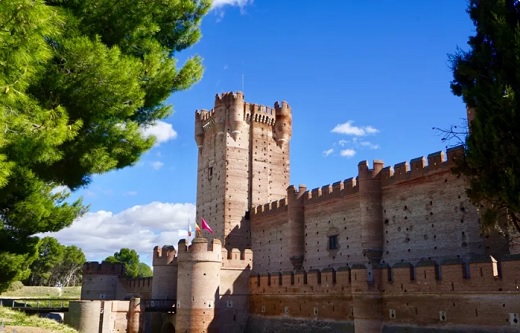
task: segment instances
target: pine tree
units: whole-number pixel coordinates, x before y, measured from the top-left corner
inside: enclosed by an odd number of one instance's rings
[[[172,93],[188,88],[202,77],[201,57],[193,56],[180,69],[174,57],[176,53],[194,44],[200,37],[200,21],[209,8],[211,0],[170,0],[158,1],[128,0],[117,1],[107,0],[2,0],[0,4],[0,134],[0,290],[8,285],[12,279],[26,279],[29,273],[28,267],[36,257],[38,240],[34,234],[59,230],[87,211],[81,200],[67,203],[68,191],[55,191],[58,186],[66,186],[72,191],[88,184],[92,175],[126,167],[137,162],[140,156],[154,144],[153,139],[142,137],[141,129],[171,114],[171,107],[164,102]]]
[[[482,225],[485,230],[495,229],[501,221],[507,221],[520,233],[520,53],[520,3],[516,0],[470,0],[468,12],[475,26],[475,35],[469,38],[470,51],[459,51],[452,60],[454,78],[451,87],[454,94],[462,97],[469,109],[473,111],[474,118],[470,125],[470,131],[466,139],[466,154],[456,170],[468,179],[469,185],[467,192],[470,199],[482,209]]]

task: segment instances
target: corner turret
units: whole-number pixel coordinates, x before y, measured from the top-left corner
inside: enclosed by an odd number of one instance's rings
[[[237,92],[230,101],[230,106],[229,113],[231,134],[234,140],[236,141],[239,135],[242,131],[244,123],[244,96],[242,92]]]
[[[363,161],[358,164],[358,181],[360,200],[360,207],[362,227],[362,246],[364,256],[372,263],[377,263],[381,260],[383,249],[383,219],[382,196],[380,173],[384,166],[382,161],[375,160],[373,163],[373,169],[369,169],[367,161]]]
[[[204,120],[208,118],[210,113],[206,110],[197,111],[195,113],[195,140],[200,154],[204,143],[204,127],[203,129]]]
[[[275,112],[276,116],[275,133],[274,131],[276,141],[278,146],[282,147],[291,140],[292,132],[292,113],[290,108],[287,102],[282,101],[282,106],[277,101],[275,104]]]
[[[214,325],[216,301],[218,301],[220,281],[220,271],[222,264],[222,245],[219,239],[213,239],[208,249],[208,240],[205,238],[194,238],[190,247],[186,247],[186,240],[181,240],[178,245],[178,285],[183,287],[177,289],[176,321],[175,330],[181,332],[188,332],[201,333],[211,331],[210,325]]]

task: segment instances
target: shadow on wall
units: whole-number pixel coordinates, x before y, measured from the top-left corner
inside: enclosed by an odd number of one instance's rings
[[[236,226],[229,232],[224,241],[224,245],[227,250],[230,251],[234,248],[238,249],[242,252],[246,249],[251,249],[251,236],[250,227],[249,212],[246,212],[245,216],[243,216],[238,226]]]
[[[174,325],[170,322],[166,322],[165,324],[164,322],[162,329],[161,328],[161,333],[175,333],[175,329]]]
[[[226,251],[223,251],[223,266],[220,272],[220,285],[214,294],[216,315],[214,320],[208,326],[208,333],[226,332],[227,333],[241,333],[245,330],[248,318],[249,310],[249,281],[251,270],[250,250],[239,250],[235,249],[227,251],[227,258]]]

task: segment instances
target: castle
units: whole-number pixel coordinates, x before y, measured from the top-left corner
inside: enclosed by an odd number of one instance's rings
[[[315,189],[289,186],[289,152],[292,129],[292,111],[287,103],[276,103],[273,108],[245,102],[243,93],[217,94],[214,109],[195,112],[195,140],[198,146],[197,219],[206,218],[215,232],[208,238],[194,238],[190,245],[183,239],[176,247],[168,246],[154,248],[153,278],[134,280],[122,279],[122,266],[105,263],[88,263],[84,266],[82,301],[70,306],[68,322],[86,332],[278,332],[520,332],[520,258],[515,247],[495,235],[485,237],[480,233],[478,209],[466,198],[464,179],[450,173],[455,160],[463,157],[463,148],[455,148],[387,167],[380,161],[358,163],[358,176]],[[163,313],[147,313],[144,299],[171,301],[171,310]]]

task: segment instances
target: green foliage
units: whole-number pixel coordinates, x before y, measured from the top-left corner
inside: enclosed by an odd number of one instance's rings
[[[152,270],[146,263],[140,262],[139,264],[138,273],[138,277],[151,277],[153,276],[153,272]]]
[[[14,281],[9,285],[8,290],[12,292],[20,290],[24,287],[24,284],[20,281]]]
[[[63,260],[64,254],[64,248],[54,237],[46,237],[41,240],[38,248],[39,252],[38,258],[33,263],[30,268],[31,272],[29,283],[36,286],[50,285],[53,269]]]
[[[38,258],[30,265],[31,274],[28,281],[30,285],[39,286],[49,286],[62,285],[66,287],[78,284],[81,280],[81,271],[83,264],[87,261],[83,251],[75,246],[65,246],[61,244],[53,237],[45,237],[40,242],[38,248]]]
[[[83,265],[86,261],[86,257],[81,249],[73,245],[65,247],[64,258],[55,269],[56,275],[56,279],[65,287],[78,285],[81,281],[82,277],[82,269]]]
[[[154,139],[142,137],[141,128],[169,115],[172,109],[164,102],[171,93],[188,88],[202,77],[201,57],[194,56],[178,67],[174,54],[192,45],[200,38],[200,21],[210,6],[210,0],[166,0],[162,1],[126,0],[119,1],[105,0],[2,0],[0,4],[0,128],[0,253],[0,291],[7,287],[12,279],[26,279],[29,273],[28,268],[36,257],[38,240],[33,236],[38,233],[56,231],[68,225],[87,210],[80,200],[68,202],[69,191],[55,192],[58,186],[67,186],[71,191],[88,184],[93,174],[106,172],[135,164],[144,151],[152,147]]]
[[[510,222],[520,232],[519,216],[520,212],[520,133],[518,129],[520,125],[520,4],[514,0],[470,0],[468,12],[476,27],[476,34],[469,39],[470,50],[466,52],[460,51],[452,59],[454,80],[451,85],[454,94],[462,97],[467,106],[474,111],[475,118],[470,125],[470,132],[466,139],[466,155],[455,171],[465,176],[469,181],[468,196],[476,204],[481,205],[482,211],[481,215],[483,228],[488,230],[496,228],[500,221]]]
[[[42,298],[65,299],[80,299],[81,293],[81,286],[67,287],[58,288],[56,287],[34,286],[23,286],[19,289],[10,291],[10,290],[4,292],[0,294],[1,297],[6,298],[11,298],[15,297],[24,298]],[[14,283],[22,283],[17,281]]]
[[[139,262],[139,256],[135,250],[126,248],[122,248],[119,252],[114,253],[114,255],[108,257],[103,261],[111,263],[122,263],[124,266],[125,276],[129,278],[143,277],[152,276],[150,267],[143,263]]]

